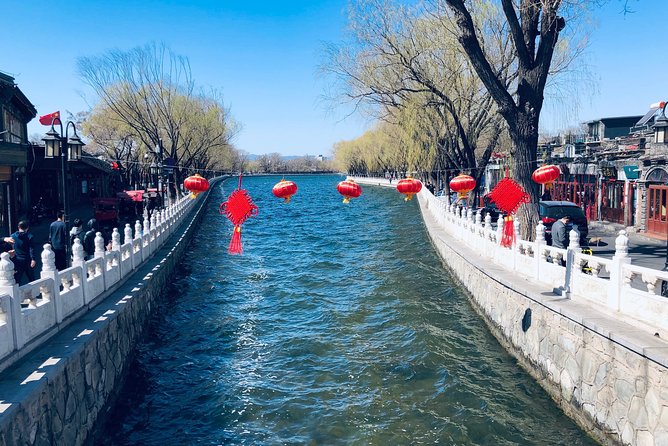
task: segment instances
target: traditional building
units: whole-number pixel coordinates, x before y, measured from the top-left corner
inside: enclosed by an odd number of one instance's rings
[[[0,236],[6,236],[17,227],[19,218],[26,213],[30,206],[31,200],[26,173],[28,159],[27,154],[29,147],[27,135],[27,125],[37,114],[36,109],[14,82],[14,78],[6,74],[0,72],[0,136]]]

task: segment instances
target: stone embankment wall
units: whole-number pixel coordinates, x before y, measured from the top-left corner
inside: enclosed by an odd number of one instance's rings
[[[512,268],[513,253],[510,249],[505,256],[490,256],[457,237],[457,231],[451,231],[463,222],[451,215],[443,216],[444,208],[438,199],[424,190],[418,195],[424,222],[433,243],[447,267],[468,291],[470,299],[497,339],[542,386],[562,409],[586,431],[603,444],[652,445],[668,445],[668,342],[657,336],[663,330],[653,328],[645,321],[631,319],[618,312],[610,311],[604,304],[596,305],[580,296],[564,297],[534,278]],[[355,178],[359,183],[389,186],[387,179]]]
[[[152,310],[158,306],[203,213],[203,205],[209,194],[198,198],[203,204],[195,207],[191,215],[154,256],[141,267],[122,285],[87,313],[79,318],[43,345],[0,375],[0,445],[62,445],[73,446],[92,443],[90,436],[100,417],[104,416],[104,410],[117,394],[132,359],[137,342],[141,338]]]
[[[605,444],[631,444],[635,445],[668,444],[668,376],[666,365],[648,359],[637,345],[643,345],[642,334],[621,322],[610,320],[614,331],[604,329],[606,315],[593,313],[592,309],[536,288],[472,252],[442,231],[426,207],[426,201],[421,197],[420,203],[425,223],[436,248],[446,264],[470,293],[473,303],[499,341],[546,390],[563,410],[590,434]]]

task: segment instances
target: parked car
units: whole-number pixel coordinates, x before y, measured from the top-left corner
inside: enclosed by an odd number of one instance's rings
[[[553,223],[565,215],[571,216],[571,221],[567,227],[569,233],[573,226],[577,226],[576,230],[580,232],[580,244],[584,246],[587,244],[588,228],[588,223],[585,215],[582,209],[577,204],[566,201],[539,201],[539,216],[545,227],[545,237],[547,242],[551,244],[552,238],[551,231]]]

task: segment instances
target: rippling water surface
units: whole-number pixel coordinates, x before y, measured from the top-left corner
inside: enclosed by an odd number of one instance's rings
[[[341,176],[293,176],[300,189],[288,206],[271,195],[271,188],[280,178],[244,178],[243,182],[261,211],[243,226],[244,256],[227,255],[232,225],[218,213],[218,206],[237,184],[231,179],[214,189],[206,214],[165,303],[152,322],[118,402],[108,418],[104,433],[106,445],[349,445],[554,444],[575,445],[592,443],[495,341],[469,305],[463,293],[446,274],[429,241],[415,201],[405,203],[394,189],[365,186],[363,196],[344,206],[335,187]]]

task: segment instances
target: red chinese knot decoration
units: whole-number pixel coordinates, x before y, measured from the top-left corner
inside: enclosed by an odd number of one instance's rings
[[[225,202],[220,205],[219,212],[225,215],[231,221],[234,226],[234,230],[228,251],[231,254],[242,254],[241,231],[241,225],[249,218],[258,215],[258,208],[253,202],[247,191],[241,188],[241,176],[239,182],[239,188],[233,191]]]
[[[196,198],[198,194],[207,191],[209,188],[209,182],[204,178],[198,174],[193,175],[188,177],[184,181],[184,187],[191,192],[191,198]]]
[[[273,187],[272,192],[276,197],[284,199],[284,203],[289,203],[292,196],[296,194],[297,190],[297,186],[293,181],[282,180]]]
[[[553,183],[559,176],[561,172],[557,166],[553,165],[543,165],[538,168],[533,172],[532,176],[532,180],[537,183],[545,186],[546,189],[550,189]]]
[[[409,177],[408,177],[399,181],[396,187],[398,192],[406,195],[404,200],[407,201],[411,200],[415,194],[419,193],[422,188],[422,184],[419,180]]]
[[[458,193],[458,201],[466,197],[471,190],[475,189],[476,185],[475,179],[469,175],[461,174],[451,180],[449,184],[450,189]]]
[[[488,195],[489,199],[496,204],[497,208],[507,215],[504,218],[504,223],[502,235],[501,245],[505,247],[511,247],[515,241],[513,214],[516,212],[520,205],[529,201],[529,196],[523,188],[515,181],[507,177],[505,177],[496,185]]]
[[[349,203],[350,199],[359,197],[361,195],[362,191],[361,187],[354,181],[348,178],[347,180],[339,182],[337,186],[337,189],[340,194],[344,196],[343,203]]]

